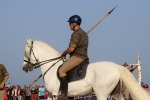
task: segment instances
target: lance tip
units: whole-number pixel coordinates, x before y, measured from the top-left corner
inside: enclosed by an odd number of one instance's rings
[[[108,16],[112,11],[113,13],[113,11],[118,5],[115,7],[110,11],[105,15]]]
[[[113,10],[118,6],[118,4],[116,7],[115,6]]]

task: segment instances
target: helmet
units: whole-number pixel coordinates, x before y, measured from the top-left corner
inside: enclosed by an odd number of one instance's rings
[[[80,25],[82,21],[80,17],[81,16],[75,15],[74,15],[70,17],[68,21],[68,22],[73,23],[78,23],[76,24]]]

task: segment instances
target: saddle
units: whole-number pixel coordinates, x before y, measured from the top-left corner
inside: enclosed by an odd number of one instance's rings
[[[89,64],[89,58],[86,58],[85,60],[80,63],[82,64],[80,64],[76,67],[72,69],[65,74],[67,74],[68,82],[70,82],[78,80],[84,78],[86,74],[87,67]],[[59,74],[57,71],[57,75],[59,79]],[[59,67],[60,68],[62,65]]]

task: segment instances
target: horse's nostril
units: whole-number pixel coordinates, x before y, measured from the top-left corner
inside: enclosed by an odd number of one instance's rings
[[[25,71],[25,68],[22,69]]]

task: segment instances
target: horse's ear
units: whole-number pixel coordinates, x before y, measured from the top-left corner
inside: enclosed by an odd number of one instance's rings
[[[31,39],[26,39],[27,44],[30,45],[31,43]]]

